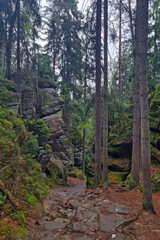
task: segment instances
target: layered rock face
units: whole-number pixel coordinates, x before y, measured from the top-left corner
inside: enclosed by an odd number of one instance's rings
[[[32,89],[34,88],[27,86],[31,84],[27,84],[29,80],[23,79],[24,84],[22,87],[22,114],[24,119],[43,119],[47,125],[50,131],[50,135],[45,142],[51,146],[52,151],[48,152],[47,150],[41,152],[37,160],[42,164],[42,168],[43,172],[49,173],[49,170],[48,170],[50,163],[54,163],[58,167],[59,177],[65,179],[69,170],[72,168],[74,160],[73,147],[68,138],[67,133],[67,129],[62,117],[63,105],[63,99],[57,94],[56,87],[55,83],[51,82],[44,82],[39,83],[39,92],[37,93]],[[17,114],[19,106],[19,102],[14,102],[7,106]]]
[[[52,162],[58,167],[59,171],[59,175],[60,177],[65,179],[69,170],[72,168],[74,159],[73,153],[72,146],[67,135],[67,129],[63,120],[62,114],[63,106],[63,101],[57,93],[55,84],[47,82],[46,83],[42,83],[39,85],[40,89],[40,93],[37,100],[36,105],[36,110],[37,116],[45,121],[50,131],[50,135],[47,141],[47,143],[51,146],[52,150],[52,153],[42,156],[42,158],[40,162],[42,163],[42,169],[46,170],[47,166]]]

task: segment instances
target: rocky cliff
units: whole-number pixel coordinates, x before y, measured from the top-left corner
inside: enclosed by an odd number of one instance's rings
[[[56,84],[48,81],[39,83],[39,89],[37,94],[32,87],[29,87],[27,83],[23,85],[22,90],[22,115],[24,119],[40,119],[44,120],[48,127],[50,132],[50,134],[46,140],[46,143],[50,146],[52,151],[41,151],[40,156],[39,154],[38,160],[42,165],[42,170],[48,174],[48,167],[51,162],[58,166],[60,178],[66,178],[68,172],[72,167],[74,163],[74,156],[73,151],[74,153],[73,147],[67,135],[67,129],[62,117],[63,107],[63,100],[57,93],[56,88]],[[13,110],[16,114],[18,111],[19,101],[8,104],[9,108]],[[22,76],[24,82],[28,81]]]

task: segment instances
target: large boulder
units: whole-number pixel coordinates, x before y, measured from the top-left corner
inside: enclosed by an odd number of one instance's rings
[[[52,154],[54,158],[56,164],[62,169],[63,167],[63,171],[61,170],[61,172],[68,173],[68,172],[72,167],[74,164],[74,160],[73,147],[71,143],[70,142],[65,130],[66,130],[64,121],[63,120],[62,116],[62,112],[58,112],[60,113],[50,115],[43,118],[43,119],[47,125],[50,131],[50,135],[48,139],[48,144],[51,146],[52,150]],[[60,165],[60,160],[63,163],[61,164]]]
[[[41,107],[38,108],[37,111],[38,114],[40,118],[48,116],[56,113],[62,110],[64,102],[62,98],[57,94],[56,90],[52,87],[47,87],[40,89],[41,97]],[[38,101],[36,105],[38,105],[39,107],[39,103]],[[41,86],[46,86],[44,85],[43,85]]]

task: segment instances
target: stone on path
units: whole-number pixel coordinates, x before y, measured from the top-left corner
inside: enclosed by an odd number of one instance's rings
[[[126,219],[124,217],[116,215],[112,216],[111,215],[107,216],[103,214],[100,213],[99,215],[100,219],[100,231],[105,232],[114,232],[116,228],[117,227],[122,224],[122,223],[126,221]]]
[[[76,219],[80,221],[82,220],[85,221],[85,222],[90,220],[90,221],[94,220],[98,217],[96,212],[91,212],[93,211],[85,210],[87,211],[80,212],[78,213]]]
[[[62,218],[61,220],[55,221],[57,220],[53,221],[45,221],[43,225],[44,229],[47,230],[60,230],[66,227],[67,223],[66,224]]]
[[[72,205],[70,206],[73,206],[75,208],[77,208],[81,206],[81,203],[78,201],[73,199],[68,202]]]
[[[97,230],[98,230],[99,225],[98,222],[90,221],[85,221],[87,222],[81,221],[73,223],[73,228],[75,231],[87,233],[91,233]]]
[[[112,205],[108,205],[106,208],[107,212],[112,213],[129,214],[129,212],[130,212],[128,208],[124,206],[113,204]]]

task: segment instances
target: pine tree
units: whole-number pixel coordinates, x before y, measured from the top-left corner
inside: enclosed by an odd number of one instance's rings
[[[102,6],[102,2],[101,0],[97,0],[97,8],[96,27],[96,125],[95,132],[96,130],[95,137],[95,184],[97,184],[100,182],[101,176],[101,18]]]
[[[103,183],[108,182],[108,0],[104,0],[104,106],[103,129]]]
[[[139,61],[140,89],[141,111],[141,137],[142,155],[142,159],[143,181],[143,209],[148,210],[154,211],[152,199],[151,177],[150,167],[151,163],[150,158],[150,143],[149,122],[149,116],[148,95],[148,91],[147,70],[147,50],[148,28],[148,0],[137,0],[137,21],[136,28],[137,26],[138,49]]]

